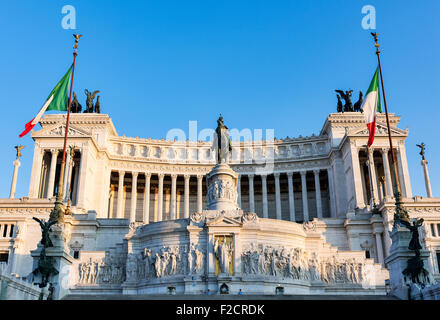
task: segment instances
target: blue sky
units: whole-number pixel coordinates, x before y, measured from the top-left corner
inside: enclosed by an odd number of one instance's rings
[[[222,113],[229,128],[274,129],[276,137],[318,134],[328,113],[334,112],[336,104],[334,89],[366,90],[376,66],[376,58],[370,32],[361,27],[363,5],[375,5],[382,52],[383,71],[389,111],[402,115],[400,128],[410,127],[406,146],[413,194],[425,195],[424,180],[416,143],[425,142],[434,197],[440,195],[440,144],[438,131],[440,111],[437,95],[440,91],[439,29],[440,1],[257,1],[228,0],[220,1],[18,1],[0,2],[0,89],[3,114],[0,120],[2,135],[0,146],[4,156],[0,158],[0,197],[8,197],[15,155],[14,145],[25,144],[16,193],[16,197],[27,196],[33,153],[33,142],[29,135],[22,139],[17,136],[40,107],[51,90],[70,65],[72,58],[73,33],[82,33],[75,74],[74,87],[84,108],[84,88],[101,90],[101,111],[110,115],[120,135],[161,138],[172,128],[188,129],[188,121],[197,119],[199,129],[215,126],[218,113]],[[63,15],[60,11],[65,4],[76,7],[76,30],[66,30],[61,27]]]

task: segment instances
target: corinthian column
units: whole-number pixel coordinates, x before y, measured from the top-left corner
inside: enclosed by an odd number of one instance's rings
[[[203,203],[202,201],[203,191],[202,187],[203,175],[197,175],[197,211],[200,212],[203,210]]]
[[[280,174],[278,173],[274,173],[275,181],[276,202],[276,217],[278,220],[282,220],[281,212],[281,208],[280,189],[280,184],[279,180]]]
[[[254,174],[250,174],[249,176],[248,174],[249,184],[249,207],[250,212],[255,212],[254,192]]]
[[[123,218],[123,210],[122,206],[123,202],[124,192],[123,190],[124,182],[125,171],[119,171],[118,191],[117,197],[118,195],[117,204],[117,212],[116,217],[119,218]]]
[[[150,189],[151,173],[146,172],[145,175],[145,184],[144,197],[144,201],[143,206],[144,204],[143,212],[144,210],[143,217],[143,222],[144,224],[148,224],[149,223],[150,203]]]
[[[376,171],[374,161],[374,157],[373,155],[374,149],[368,149],[368,159],[370,176],[372,185],[373,193],[373,203],[376,203],[377,199],[379,198],[378,193],[377,180],[376,175]]]
[[[268,175],[265,174],[261,175],[262,183],[262,196],[263,212],[263,216],[264,218],[268,218],[268,208],[267,189],[267,176]]]
[[[335,217],[337,216],[336,207],[335,194],[334,190],[333,177],[332,169],[330,166],[328,169],[327,167],[328,181],[328,185],[329,189],[328,189],[330,201],[330,217]]]
[[[189,218],[189,191],[190,175],[186,174],[184,176],[184,218]]]
[[[54,190],[55,176],[57,161],[57,156],[59,151],[56,149],[51,149],[51,162],[50,167],[49,180],[47,197],[50,198],[54,195]]]
[[[301,174],[302,190],[302,196],[303,208],[304,222],[310,221],[309,220],[308,201],[307,194],[307,188],[306,175],[306,171],[301,171],[300,174]]]
[[[314,170],[315,186],[316,201],[317,211],[317,217],[320,219],[324,218],[323,217],[322,212],[322,208],[321,193],[320,186],[319,171],[321,170],[317,169],[319,170]]]
[[[391,178],[389,162],[388,157],[388,148],[382,148],[381,150],[382,156],[382,160],[384,169],[385,177],[385,197],[393,197],[392,181]]]
[[[136,214],[137,194],[137,180],[138,174],[137,172],[133,172],[132,175],[132,185],[131,198],[130,217],[130,223],[134,223],[136,220]]]
[[[237,203],[239,208],[241,208],[241,176],[242,175],[238,174],[237,179]]]
[[[293,174],[292,172],[288,172],[287,174],[288,178],[288,183],[289,201],[290,217],[290,221],[294,222],[295,220],[295,212],[294,199],[293,180]]]
[[[351,166],[352,166],[353,182],[353,186],[354,190],[351,190],[353,193],[355,197],[355,206],[353,207],[364,208],[365,206],[365,202],[363,194],[364,193],[363,188],[361,176],[361,173],[359,161],[359,152],[358,148],[354,145],[352,144],[350,148],[352,161]]]
[[[171,215],[171,220],[175,220],[176,218],[176,188],[177,174],[172,174],[171,177],[172,182],[171,189],[171,210],[170,217]]]
[[[158,176],[159,180],[158,193],[158,221],[163,221],[163,187],[164,175],[163,173],[159,173]]]

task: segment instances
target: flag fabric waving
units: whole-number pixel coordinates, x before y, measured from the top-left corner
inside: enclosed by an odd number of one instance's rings
[[[19,136],[20,138],[27,134],[39,121],[45,111],[51,110],[62,111],[67,111],[68,107],[68,96],[70,80],[71,80],[72,65],[63,77],[57,84],[53,90],[52,90],[43,106],[32,120],[25,124],[25,129]]]
[[[372,79],[369,87],[366,94],[362,107],[366,122],[369,132],[368,146],[372,145],[374,140],[376,124],[376,112],[382,112],[380,100],[379,83],[379,67],[377,67],[376,71]]]

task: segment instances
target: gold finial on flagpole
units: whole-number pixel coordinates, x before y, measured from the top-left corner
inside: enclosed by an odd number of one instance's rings
[[[75,45],[73,47],[74,51],[73,53],[76,57],[77,53],[78,43],[79,39],[83,36],[79,34],[75,34],[73,35],[75,38]]]

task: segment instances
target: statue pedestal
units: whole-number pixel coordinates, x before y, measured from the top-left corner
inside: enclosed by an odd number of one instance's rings
[[[409,300],[409,289],[412,283],[402,272],[408,267],[408,260],[415,257],[415,252],[408,249],[409,243],[411,239],[411,233],[407,228],[396,225],[390,233],[390,236],[392,240],[392,245],[390,249],[390,255],[386,257],[385,262],[388,267],[390,278],[391,294],[401,299],[405,300]],[[424,268],[429,271],[428,263],[429,255],[429,251],[422,249],[420,251],[420,258],[423,262]]]
[[[207,197],[207,210],[238,210],[237,197],[237,182],[238,174],[233,171],[227,163],[219,163],[206,175],[208,188]]]
[[[69,277],[71,266],[74,258],[69,254],[69,250],[67,244],[70,237],[70,225],[63,223],[61,224],[52,225],[52,231],[50,235],[54,247],[49,247],[45,249],[46,258],[47,257],[52,260],[52,267],[56,269],[59,273],[50,275],[46,290],[48,289],[51,282],[54,287],[53,297],[54,301],[60,299],[69,293]],[[40,254],[43,249],[43,245],[39,244],[36,250],[31,251],[31,255],[33,259],[33,270],[37,269],[40,258]],[[34,276],[34,283],[41,282],[42,278],[40,273]]]

